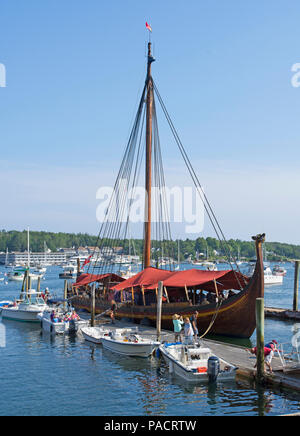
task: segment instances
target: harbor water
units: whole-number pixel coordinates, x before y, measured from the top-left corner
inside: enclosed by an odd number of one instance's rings
[[[80,336],[71,336],[53,337],[41,331],[39,324],[35,325],[4,320],[0,323],[2,339],[0,349],[0,416],[31,415],[52,415],[146,416],[251,415],[276,415],[300,412],[300,394],[290,391],[257,388],[246,382],[219,383],[215,386],[201,385],[190,385],[169,375],[168,369],[162,361],[154,357],[150,359],[131,358],[118,355],[88,343]],[[265,299],[266,306],[291,308],[293,300],[293,279],[294,269],[292,264],[284,264],[288,272],[282,286],[270,286],[266,288]],[[265,319],[265,340],[275,339],[279,342],[292,343],[294,323]],[[60,269],[56,267],[49,267],[41,288],[47,287],[58,296],[62,296],[63,281],[58,279]],[[20,284],[0,282],[0,301],[17,297],[20,291]],[[249,341],[229,341],[247,346],[255,345],[255,334]],[[6,268],[0,267],[1,278]]]

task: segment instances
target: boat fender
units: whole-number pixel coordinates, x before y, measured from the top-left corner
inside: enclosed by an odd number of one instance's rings
[[[214,383],[217,381],[218,376],[220,372],[220,362],[217,356],[211,356],[208,360],[207,372],[209,380],[209,382]]]
[[[159,348],[157,348],[156,351],[156,357],[159,359],[161,356],[161,352]]]

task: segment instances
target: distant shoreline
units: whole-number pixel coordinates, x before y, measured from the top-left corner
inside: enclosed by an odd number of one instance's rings
[[[73,248],[77,250],[82,248],[99,246],[98,236],[80,233],[48,232],[40,231],[30,231],[30,248],[32,252],[44,252],[46,247],[53,252],[63,249]],[[223,260],[225,255],[222,251],[222,246],[218,239],[210,237],[205,238],[201,237],[194,240],[188,239],[180,239],[179,243],[180,261],[191,259],[192,260],[198,259]],[[276,242],[266,242],[265,247],[266,256],[268,261],[291,261],[295,259],[300,259],[300,245],[296,245]],[[0,252],[4,252],[8,249],[9,252],[23,252],[27,250],[27,231],[0,230]],[[249,260],[255,257],[255,247],[253,241],[246,241],[230,239],[226,242],[228,242],[232,256],[244,260]],[[141,256],[143,251],[143,239],[132,239],[129,245],[129,240],[105,240],[101,241],[102,246],[106,246],[122,248],[124,254],[135,251],[137,255]],[[173,257],[178,259],[178,240],[165,241],[166,251],[173,253]],[[152,243],[153,249],[158,249],[160,242],[154,240]]]

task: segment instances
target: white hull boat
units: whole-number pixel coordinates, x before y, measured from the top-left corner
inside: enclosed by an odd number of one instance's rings
[[[40,322],[36,315],[50,308],[41,297],[42,296],[34,291],[30,290],[22,295],[20,301],[14,303],[12,307],[3,307],[1,314],[2,318],[11,320],[27,322]]]
[[[87,325],[88,321],[82,320],[70,320],[58,322],[53,322],[51,319],[51,313],[49,312],[38,313],[37,317],[41,324],[41,328],[45,331],[52,334],[65,334],[76,333],[80,331],[84,327]]]
[[[7,276],[9,281],[23,282],[24,280],[25,275],[24,273],[20,273],[16,271],[16,272],[9,273]],[[40,278],[42,278],[45,276],[42,274],[34,274],[30,273],[29,276],[30,277],[32,281],[36,281]]]
[[[272,271],[268,266],[264,271],[264,281],[265,285],[271,285],[276,284],[281,285],[283,282],[283,277],[285,276],[280,275],[276,275],[272,273]]]
[[[279,285],[283,284],[283,280],[284,276],[282,275],[274,275],[270,267],[265,267],[264,270],[264,284],[267,285]],[[254,272],[254,266],[252,265],[250,265],[248,269],[247,275],[250,276],[252,276]]]
[[[21,304],[14,307],[4,307],[1,314],[3,319],[7,319],[19,321],[30,322],[39,322],[37,316],[41,311],[42,307],[39,305],[28,305],[27,308],[25,304]]]
[[[102,337],[106,334],[108,335],[108,331],[98,327],[83,327],[81,330],[81,332],[83,336],[86,341],[91,342],[95,344],[101,344]]]
[[[179,343],[175,344],[164,344],[159,347],[159,349],[166,363],[169,367],[169,372],[190,382],[216,382],[217,380],[224,381],[231,381],[235,379],[237,368],[225,361],[213,355],[211,350],[209,348],[197,347],[194,345],[186,345]]]
[[[133,357],[143,357],[145,358],[151,356],[155,350],[159,347],[160,343],[151,340],[145,339],[141,337],[135,333],[128,333],[128,329],[117,329],[113,332],[109,332],[109,336],[102,336],[101,342],[104,348],[117,353]]]

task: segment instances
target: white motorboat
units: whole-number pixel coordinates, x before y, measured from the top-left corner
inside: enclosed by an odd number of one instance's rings
[[[52,334],[63,334],[76,333],[88,324],[88,321],[80,319],[77,314],[74,317],[74,313],[65,311],[60,308],[59,309],[47,310],[42,312],[37,315],[38,321],[39,319],[41,323],[41,327],[43,330]]]
[[[287,270],[282,267],[279,265],[275,265],[272,271],[272,274],[276,276],[285,276],[287,274]]]
[[[166,343],[161,345],[159,349],[166,363],[168,364],[170,373],[185,379],[187,382],[215,382],[218,380],[223,381],[230,380],[234,380],[235,378],[237,368],[231,364],[214,355],[210,349],[205,347],[198,347],[195,345],[185,345],[181,343],[170,344]]]
[[[102,344],[101,340],[105,335],[109,336],[109,330],[105,329],[101,327],[84,327],[80,330],[85,340],[96,344]]]
[[[78,272],[78,270],[77,265],[71,264],[70,264],[63,267],[63,272],[59,274],[59,278],[62,279],[72,279],[76,277]]]
[[[264,270],[264,281],[266,285],[276,284],[280,284],[279,285],[283,283],[283,276],[281,275],[274,275],[270,267],[266,267]]]
[[[143,338],[136,333],[128,333],[128,329],[116,329],[115,331],[109,332],[108,336],[103,336],[101,340],[103,347],[111,351],[124,355],[135,357],[149,357],[159,346],[161,342],[157,342]]]
[[[41,296],[41,293],[38,293],[34,290],[30,290],[21,294],[21,298],[14,303],[12,307],[3,307],[1,315],[3,319],[7,319],[19,321],[30,322],[39,322],[37,315],[45,310],[49,309],[49,307]]]
[[[281,285],[283,282],[284,275],[276,275],[274,274],[269,266],[265,266],[264,269],[264,284],[267,285],[276,285],[274,284]],[[254,272],[254,268],[256,268],[252,265],[249,265],[249,268],[247,273],[245,273],[249,276],[252,276]]]
[[[13,269],[11,272],[7,273],[7,277],[9,281],[12,281],[23,282],[25,277],[26,269],[22,269],[16,268],[18,269]],[[29,277],[30,277],[32,281],[36,281],[40,278],[43,278],[43,273],[35,273],[29,272]]]

